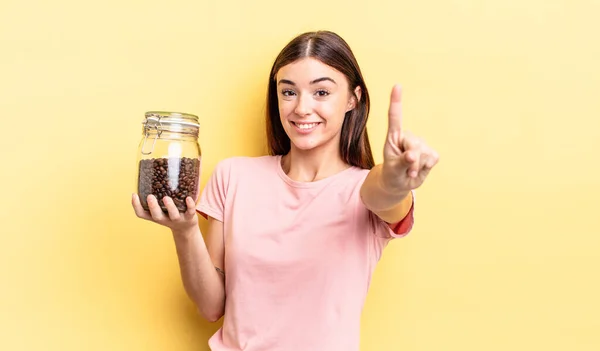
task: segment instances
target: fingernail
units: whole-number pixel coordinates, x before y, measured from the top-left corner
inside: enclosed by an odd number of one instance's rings
[[[417,176],[418,172],[416,171],[411,171],[410,174],[410,176],[414,178],[415,177]]]

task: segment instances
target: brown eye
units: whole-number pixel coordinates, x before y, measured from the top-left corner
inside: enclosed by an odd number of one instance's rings
[[[295,93],[291,90],[283,90],[282,93],[283,96],[287,96],[287,97],[295,95]]]
[[[317,96],[322,97],[328,96],[329,94],[329,92],[325,90],[319,90],[316,92]]]

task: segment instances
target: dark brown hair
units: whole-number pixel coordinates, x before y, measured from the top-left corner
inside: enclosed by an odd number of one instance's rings
[[[271,155],[286,155],[290,150],[290,140],[282,126],[279,113],[276,74],[284,66],[304,57],[312,57],[337,70],[346,76],[351,94],[355,95],[354,91],[356,87],[360,87],[361,93],[360,101],[356,95],[357,103],[354,109],[346,113],[341,132],[340,149],[342,159],[350,165],[366,169],[370,169],[374,166],[374,162],[366,127],[370,106],[369,95],[363,77],[356,59],[348,44],[338,35],[329,31],[306,32],[296,37],[286,45],[277,57],[270,72],[268,87],[266,115],[266,129],[269,149]]]

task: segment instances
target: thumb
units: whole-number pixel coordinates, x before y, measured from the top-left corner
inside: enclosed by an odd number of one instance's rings
[[[390,103],[388,113],[388,133],[390,134],[395,133],[393,134],[401,135],[402,129],[402,100],[401,102],[402,94],[402,89],[400,85],[397,84],[393,87],[390,99]]]

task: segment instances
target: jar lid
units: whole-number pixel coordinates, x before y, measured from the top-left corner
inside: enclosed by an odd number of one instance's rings
[[[144,126],[156,127],[154,126],[158,125],[177,125],[187,127],[192,127],[199,128],[198,117],[192,114],[179,112],[155,111],[149,111],[144,114],[146,119],[143,123]]]

